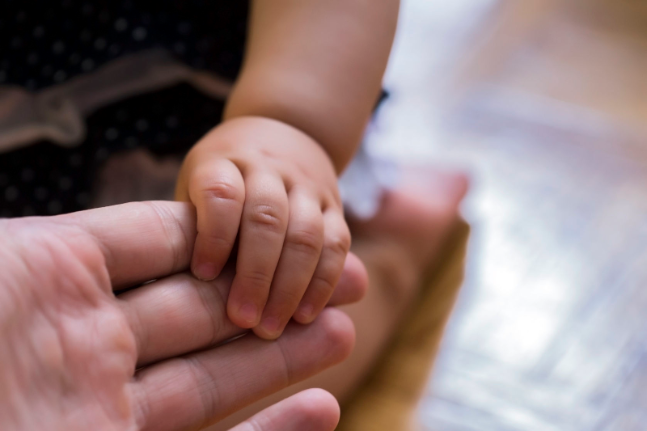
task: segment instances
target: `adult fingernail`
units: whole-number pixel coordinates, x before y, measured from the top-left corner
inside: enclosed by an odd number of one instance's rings
[[[258,309],[255,304],[251,303],[246,303],[239,308],[238,315],[239,318],[249,324],[255,324],[257,319],[258,313]]]
[[[198,265],[194,271],[194,275],[199,279],[205,281],[210,281],[216,278],[217,274],[217,270],[215,265],[210,263],[203,263]]]

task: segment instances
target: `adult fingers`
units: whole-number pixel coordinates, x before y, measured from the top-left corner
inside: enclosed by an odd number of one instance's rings
[[[114,288],[129,287],[135,284],[182,271],[188,267],[194,245],[195,231],[195,212],[190,204],[175,202],[139,202],[90,210],[59,216],[59,220],[81,226],[95,238],[104,255],[108,272]]]
[[[369,281],[368,274],[364,265],[358,257],[351,252],[347,255],[342,274],[333,293],[328,302],[327,306],[336,306],[354,303],[360,301],[365,295],[369,287]]]
[[[240,327],[249,328],[256,326],[259,322],[261,313],[267,300],[271,283],[282,249],[288,222],[288,200],[283,180],[278,176],[262,172],[254,172],[246,176],[246,198],[241,222],[238,253],[236,267],[236,275],[229,295],[227,312],[230,319]]]
[[[333,431],[338,424],[340,416],[340,410],[336,399],[329,393],[321,389],[309,389],[294,395],[264,410],[229,431],[301,431],[305,430],[314,431]]]
[[[310,323],[326,305],[331,297],[342,273],[350,246],[351,239],[349,230],[341,212],[334,209],[329,209],[324,214],[324,244],[320,259],[314,274],[294,316],[295,320],[301,323]]]
[[[119,303],[133,331],[137,347],[137,365],[141,366],[215,345],[245,332],[226,317],[226,299],[234,273],[226,268],[217,279],[209,282],[199,280],[187,273],[177,274],[119,295]]]
[[[197,209],[197,236],[193,252],[192,271],[197,278],[205,280],[213,280],[221,271],[228,259],[234,244],[239,228],[241,216],[245,199],[245,186],[243,178],[237,166],[229,160],[223,159],[214,159],[200,164],[192,174],[189,186],[190,199]]]
[[[234,272],[227,267],[216,280],[209,282],[197,280],[189,274],[185,273],[162,279],[125,293],[118,297],[120,305],[131,326],[136,341],[138,356],[138,367],[216,345],[245,332],[230,321],[226,315],[226,300]],[[342,276],[330,302],[332,306],[358,301],[367,290],[367,279],[366,272],[362,264],[356,256],[349,254]]]
[[[311,280],[321,253],[324,237],[323,219],[319,202],[295,186],[289,194],[289,220],[285,239],[282,251],[271,286],[268,301],[263,311],[260,325],[253,329],[258,336],[267,339],[274,339],[279,337],[288,321],[294,313]]]
[[[239,409],[268,395],[306,378],[345,359],[350,353],[354,340],[354,329],[351,321],[344,313],[332,307],[324,311],[312,325],[303,326],[293,323],[289,324],[281,338],[275,341],[265,341],[251,335],[219,347],[162,362],[138,372],[132,387],[138,423],[143,430],[170,430],[197,429],[224,418]]]

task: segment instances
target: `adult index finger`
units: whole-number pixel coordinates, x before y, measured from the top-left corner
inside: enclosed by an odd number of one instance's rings
[[[106,266],[114,289],[129,287],[133,285],[179,272],[187,269],[192,255],[196,233],[196,217],[194,207],[187,203],[156,201],[131,203],[89,210],[62,216],[61,219],[75,223],[83,228],[95,238],[105,258]]]

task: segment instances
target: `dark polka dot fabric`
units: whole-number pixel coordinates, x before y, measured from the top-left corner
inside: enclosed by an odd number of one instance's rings
[[[19,86],[31,91],[38,91],[90,72],[121,56],[153,48],[163,48],[189,66],[210,71],[233,80],[238,74],[242,60],[248,10],[247,2],[239,0],[224,1],[192,0],[148,2],[126,1],[68,1],[48,2],[28,0],[4,0],[0,19],[0,86]],[[84,209],[89,206],[96,172],[112,154],[143,147],[158,155],[182,155],[202,136],[220,121],[224,102],[203,95],[186,83],[158,91],[136,96],[99,109],[86,119],[87,135],[83,143],[68,149],[45,140],[11,151],[0,153],[0,217],[59,214]]]
[[[186,0],[147,2],[130,0],[124,1],[80,1],[68,0],[47,2],[31,0],[4,0],[0,17],[0,84],[16,84],[31,90],[41,89],[90,71],[118,57],[151,48],[164,48],[191,66],[212,71],[222,76],[234,79],[238,73],[242,59],[246,28],[247,2],[239,0]]]

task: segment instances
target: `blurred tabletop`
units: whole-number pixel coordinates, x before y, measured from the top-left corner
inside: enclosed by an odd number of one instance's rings
[[[405,160],[426,160],[435,165],[454,166],[471,171],[474,186],[464,206],[464,215],[473,227],[465,285],[442,346],[438,364],[418,414],[425,430],[468,431],[505,430],[644,430],[647,425],[647,113],[647,2],[635,0],[403,0],[401,24],[385,83],[391,94],[368,138],[374,153]]]

